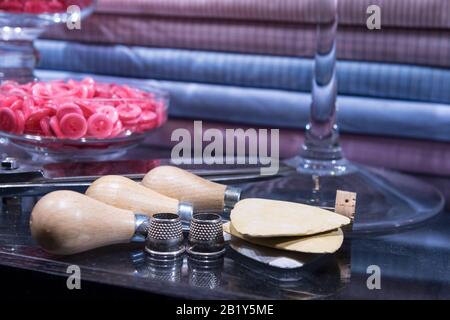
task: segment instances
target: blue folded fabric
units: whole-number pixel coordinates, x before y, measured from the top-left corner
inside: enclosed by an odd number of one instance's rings
[[[171,81],[137,80],[143,84],[151,84],[156,85],[168,91],[171,96],[170,115],[176,117],[210,120],[285,128],[304,128],[309,118],[310,94],[268,89],[261,89],[205,84],[176,82]],[[338,101],[338,124],[342,132],[389,136],[393,136],[444,141],[450,141],[450,105],[380,99],[349,96],[339,96]],[[72,77],[82,77],[83,74],[67,72],[47,71],[41,70],[36,74],[43,79],[58,79]],[[99,81],[126,82],[130,79],[106,76],[95,76]]]
[[[311,87],[313,60],[289,57],[240,54],[172,49],[129,47],[121,45],[97,45],[47,40],[38,40],[36,44],[41,53],[40,67],[45,69],[62,70],[144,78],[218,84],[262,88],[309,92]],[[450,103],[450,70],[435,68],[392,64],[346,61],[339,61],[337,65],[338,75],[338,89],[341,94],[347,95],[446,103]]]

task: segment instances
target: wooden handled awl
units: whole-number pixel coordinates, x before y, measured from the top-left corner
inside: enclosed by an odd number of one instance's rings
[[[71,191],[56,191],[46,195],[37,202],[31,214],[30,225],[32,236],[42,248],[51,253],[58,254],[73,254],[108,245],[120,243],[127,243],[133,241],[142,241],[145,237],[149,218],[147,216],[137,215],[131,211],[113,207],[79,193]]]
[[[141,183],[144,186],[164,195],[180,200],[183,200],[192,203],[196,211],[223,211],[221,210],[230,211],[241,201],[241,189],[212,182],[179,168],[170,166],[161,166],[153,169],[147,173]],[[342,215],[352,218],[355,213],[356,201],[356,193],[337,190],[336,199],[335,212]]]
[[[231,208],[240,200],[241,190],[237,188],[215,183],[202,178],[187,171],[171,166],[161,166],[155,168],[147,173],[142,181],[142,185],[164,195],[183,201],[187,201],[191,203],[196,211],[223,211],[224,207]]]
[[[128,210],[146,215],[151,216],[157,213],[174,213],[179,214],[182,220],[187,221],[191,219],[193,210],[192,205],[167,196],[145,187],[130,179],[120,176],[111,176],[102,177],[93,182],[91,186],[86,190],[86,195],[92,198],[115,207]]]

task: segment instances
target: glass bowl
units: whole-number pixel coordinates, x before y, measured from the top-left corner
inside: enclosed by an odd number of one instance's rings
[[[82,25],[80,21],[92,13],[96,4],[96,0],[0,0],[0,81],[5,80],[14,80],[24,84],[35,79],[34,70],[38,60],[39,54],[34,45],[34,40],[40,36],[49,26],[57,24],[66,24],[68,29],[80,29]]]
[[[142,130],[138,132],[126,128],[117,136],[110,138],[103,138],[85,137],[78,139],[61,138],[50,136],[45,136],[29,134],[19,134],[8,132],[0,131],[0,139],[7,139],[8,143],[13,145],[27,152],[35,160],[47,160],[43,162],[58,160],[68,160],[72,161],[81,160],[96,160],[113,159],[123,155],[126,151],[142,142],[145,138],[163,125],[167,120],[169,101],[169,96],[167,92],[149,84],[144,84],[130,80],[131,81],[113,82],[116,84],[126,84],[133,88],[138,89],[150,94],[152,101],[157,102],[159,108],[155,111],[158,115],[158,119],[155,125],[148,129]],[[95,101],[96,104],[114,105],[115,106],[120,103],[127,103],[148,102],[150,98],[118,98],[110,99],[93,98],[95,99],[57,96],[52,96],[46,101],[58,104],[59,103],[73,102],[80,105],[89,105]],[[0,90],[0,101],[6,97],[5,93]],[[23,98],[30,98],[31,96],[22,95]]]
[[[38,27],[61,23],[74,22],[81,18],[82,19],[92,13],[95,7],[97,0],[0,0],[0,20],[3,25],[11,27]]]

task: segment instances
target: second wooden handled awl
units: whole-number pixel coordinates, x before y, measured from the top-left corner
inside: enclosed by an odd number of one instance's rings
[[[30,226],[32,236],[42,248],[51,253],[58,254],[73,254],[108,245],[120,243],[126,243],[136,241],[142,242],[146,237],[149,217],[137,214],[132,211],[113,207],[79,193],[71,191],[56,191],[46,195],[38,201],[31,213]]]
[[[164,195],[177,199],[187,201],[193,204],[195,211],[230,211],[241,201],[242,195],[242,190],[238,188],[224,185],[212,182],[179,168],[171,166],[161,166],[153,169],[146,174],[141,183],[144,186]],[[355,213],[356,199],[356,193],[337,190],[334,212],[353,219]]]
[[[143,186],[133,180],[120,176],[111,175],[102,177],[93,182],[86,192],[86,195],[92,198],[115,207],[141,213],[150,216],[150,217],[157,213],[174,213],[179,215],[182,221],[187,222],[191,220],[193,212],[192,204],[181,201],[159,193]]]
[[[142,181],[142,185],[164,195],[180,200],[189,202],[193,204],[195,211],[222,211],[226,208],[233,208],[236,203],[241,199],[241,189],[212,182],[202,178],[187,171],[171,166],[160,166],[153,169],[147,173]]]

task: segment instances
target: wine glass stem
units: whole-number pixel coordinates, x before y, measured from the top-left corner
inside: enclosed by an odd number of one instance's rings
[[[337,0],[318,0],[323,4],[321,8],[321,14],[326,15],[319,18],[317,29],[317,47],[315,56],[314,73],[312,87],[312,100],[310,112],[310,123],[306,126],[305,141],[302,149],[301,156],[305,159],[327,161],[342,159],[342,154],[338,139],[338,134],[336,122],[336,102],[337,90],[336,67],[336,37],[338,21],[337,18]]]

